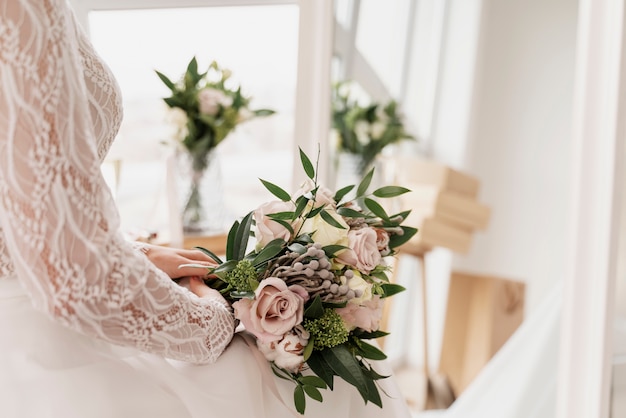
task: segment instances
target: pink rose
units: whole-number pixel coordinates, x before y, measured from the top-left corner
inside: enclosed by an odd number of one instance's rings
[[[297,373],[301,369],[304,362],[303,351],[310,337],[309,333],[300,325],[295,328],[301,328],[298,332],[290,331],[279,341],[274,341],[267,343],[257,340],[257,345],[260,350],[268,361],[273,361],[276,365],[293,373]]]
[[[318,189],[316,193],[315,202],[316,206],[323,205],[328,206],[335,207],[336,203],[334,200],[334,193],[329,189],[324,186],[318,184]],[[295,201],[299,196],[305,195],[309,193],[313,190],[315,185],[313,181],[308,178],[293,195],[292,198]]]
[[[308,300],[309,296],[305,289],[297,285],[287,286],[283,280],[273,277],[262,280],[255,292],[255,296],[253,300],[245,298],[233,303],[236,318],[240,320],[248,331],[255,335],[260,340],[266,343],[279,340],[289,331],[303,320],[304,303]]]
[[[349,250],[344,251],[338,255],[337,260],[342,263],[354,267],[359,270],[368,273],[376,267],[381,261],[381,255],[378,248],[376,231],[372,228],[367,227],[348,231],[348,244]]]
[[[228,107],[232,105],[232,98],[228,96],[223,92],[219,90],[212,88],[206,88],[201,90],[198,94],[199,108],[200,113],[208,115],[216,115],[219,110],[219,106]]]
[[[281,224],[273,220],[267,216],[269,214],[283,212],[290,212],[295,211],[295,205],[290,201],[272,201],[263,204],[254,211],[253,215],[256,225],[255,235],[257,240],[257,246],[261,247],[266,245],[271,241],[278,238],[288,241],[291,236],[291,232]],[[302,221],[299,219],[290,225],[296,232]]]
[[[356,328],[360,328],[367,332],[375,331],[379,329],[382,316],[382,312],[384,301],[376,294],[371,300],[367,301],[360,305],[351,303],[348,303],[346,307],[336,309],[336,311],[342,318],[348,329],[352,330]]]
[[[377,244],[379,252],[384,256],[388,255],[390,253],[389,242],[390,238],[388,232],[380,228],[374,228],[377,236]]]

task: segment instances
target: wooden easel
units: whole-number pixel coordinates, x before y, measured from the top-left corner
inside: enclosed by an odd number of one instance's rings
[[[427,288],[425,256],[430,249],[421,246],[409,245],[407,249],[399,253],[392,275],[391,282],[397,282],[399,258],[404,255],[409,255],[415,257],[418,261],[420,265],[422,306],[422,325],[423,365],[421,374],[417,373],[411,378],[416,381],[415,386],[420,393],[416,393],[408,400],[416,410],[444,409],[450,406],[455,400],[454,394],[445,376],[439,373],[431,374],[429,366],[429,352]],[[381,323],[381,329],[387,329],[389,317],[389,312],[391,308],[389,300],[383,308],[383,317]],[[384,339],[381,343],[381,348],[384,344]]]

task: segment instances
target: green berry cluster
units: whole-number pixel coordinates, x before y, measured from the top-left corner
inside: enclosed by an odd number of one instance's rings
[[[329,308],[325,308],[322,316],[315,319],[305,318],[303,322],[303,326],[311,335],[314,341],[314,350],[321,350],[325,348],[330,348],[341,344],[347,341],[349,332],[345,327],[342,319],[338,313],[333,309]]]
[[[257,273],[251,262],[247,260],[240,260],[237,264],[235,268],[227,274],[225,281],[233,287],[237,292],[248,292],[253,291],[252,283],[256,282],[257,278]]]

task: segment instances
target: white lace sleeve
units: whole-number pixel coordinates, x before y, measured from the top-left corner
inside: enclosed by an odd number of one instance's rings
[[[118,344],[134,346],[142,350],[186,361],[211,362],[217,358],[233,336],[234,317],[219,299],[200,299],[174,283],[124,240],[119,230],[119,216],[101,174],[77,40],[65,0],[0,0],[0,229],[15,271],[30,293],[35,304],[59,321],[80,332]]]

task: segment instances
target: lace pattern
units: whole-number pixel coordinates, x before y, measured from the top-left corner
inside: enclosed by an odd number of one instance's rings
[[[34,304],[64,324],[82,333],[95,336],[116,344],[131,345],[143,350],[186,361],[210,362],[216,359],[232,338],[234,326],[232,314],[220,298],[199,298],[175,284],[120,236],[117,210],[102,177],[99,165],[118,129],[122,116],[119,91],[109,71],[97,56],[77,25],[65,0],[0,0],[0,124],[0,279],[15,273],[28,290]]]

